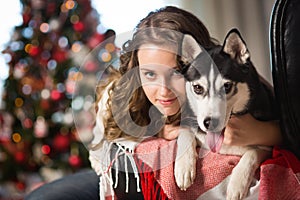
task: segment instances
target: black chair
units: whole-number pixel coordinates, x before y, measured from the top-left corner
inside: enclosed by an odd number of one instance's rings
[[[284,139],[284,147],[290,150],[300,159],[300,0],[276,0],[271,14],[270,35],[270,48],[271,58],[272,74],[275,94],[279,108],[280,118],[280,125]]]

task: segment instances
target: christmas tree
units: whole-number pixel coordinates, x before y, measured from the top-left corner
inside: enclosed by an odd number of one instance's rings
[[[26,179],[27,174],[52,170],[57,170],[57,174],[61,175],[74,172],[83,168],[90,166],[85,142],[91,141],[91,132],[87,131],[86,136],[78,137],[78,131],[74,123],[71,104],[76,82],[82,75],[79,68],[85,56],[107,37],[96,30],[99,24],[99,14],[92,8],[90,0],[21,0],[23,7],[23,24],[15,28],[11,40],[3,52],[8,59],[9,75],[3,87],[5,91],[3,96],[4,108],[0,113],[0,182],[13,181],[21,191],[28,187]],[[92,74],[96,64],[92,61],[84,63]],[[82,113],[85,119],[91,118],[90,113]],[[108,62],[111,57],[105,59],[97,62]],[[50,178],[56,178],[50,174]],[[48,179],[45,174],[44,179]]]

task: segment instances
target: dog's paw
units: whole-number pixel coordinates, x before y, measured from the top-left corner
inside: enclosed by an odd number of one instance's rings
[[[243,186],[239,185],[239,183],[234,185],[232,184],[230,184],[227,189],[227,193],[226,200],[241,200],[245,198],[247,194],[247,190],[248,188],[245,189]]]
[[[231,175],[229,183],[227,189],[227,195],[226,200],[239,200],[243,199],[247,196],[248,192],[251,182],[251,176],[247,176],[251,173],[249,173],[245,176],[243,176],[243,172],[236,169],[240,166],[236,166],[238,167],[234,169]]]
[[[177,158],[175,162],[174,173],[177,186],[182,190],[184,190],[184,191],[192,185],[194,180],[196,176],[196,163],[197,155],[196,151],[191,149],[192,150],[188,150],[182,155],[178,158]]]

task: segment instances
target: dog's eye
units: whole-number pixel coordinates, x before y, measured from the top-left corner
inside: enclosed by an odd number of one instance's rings
[[[224,89],[226,94],[227,94],[231,91],[233,84],[232,82],[228,82],[224,83]]]
[[[200,95],[204,93],[204,88],[200,85],[193,85],[193,89],[196,94]]]

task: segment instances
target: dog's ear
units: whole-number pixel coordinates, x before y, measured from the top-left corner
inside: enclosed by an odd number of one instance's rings
[[[226,36],[224,42],[222,50],[226,53],[230,55],[231,58],[237,60],[237,62],[241,64],[245,64],[250,57],[250,54],[246,45],[246,44],[241,36],[240,32],[235,28],[231,30],[230,30]]]
[[[201,47],[200,46],[196,40],[190,35],[189,34],[185,34],[183,37],[182,41],[181,50],[181,54],[183,61],[189,63],[197,57],[202,51]]]

